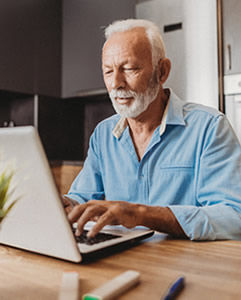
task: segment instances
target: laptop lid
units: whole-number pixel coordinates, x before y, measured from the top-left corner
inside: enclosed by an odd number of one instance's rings
[[[125,229],[121,226],[106,226],[102,232],[115,235],[115,238],[93,244],[77,243],[74,236],[72,228],[68,221],[57,189],[42,145],[36,129],[31,126],[24,126],[26,127],[0,128],[0,171],[6,169],[13,170],[14,174],[12,179],[10,188],[11,192],[9,203],[18,198],[16,203],[4,219],[0,225],[0,243],[43,254],[75,262],[80,262],[82,258],[101,250],[107,248],[130,241],[142,239],[153,234],[153,231],[140,229],[131,230]],[[86,229],[92,225],[91,221],[90,223],[86,225]]]
[[[26,126],[26,127],[0,128],[0,167],[3,169],[12,169],[14,173],[11,184],[12,193],[9,201],[19,198],[7,216],[0,225],[0,243],[1,243],[28,250],[74,261],[80,261],[81,257],[71,230],[70,226],[63,209],[55,183],[39,137],[35,128]]]

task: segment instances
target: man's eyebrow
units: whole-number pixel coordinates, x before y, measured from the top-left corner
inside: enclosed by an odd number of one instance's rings
[[[126,60],[122,62],[117,66],[121,67],[127,65],[129,65],[136,66],[140,64],[135,60],[133,61],[128,60]],[[110,64],[107,62],[108,63],[103,63],[102,66],[104,68],[112,68],[112,64]]]
[[[109,64],[102,64],[103,67],[107,68],[111,68],[113,67]]]

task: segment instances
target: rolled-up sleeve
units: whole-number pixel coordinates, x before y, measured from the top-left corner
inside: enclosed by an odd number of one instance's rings
[[[241,147],[234,133],[225,116],[221,115],[214,118],[206,133],[203,143],[203,151],[200,157],[199,168],[195,189],[196,199],[199,206],[177,205],[169,206],[186,234],[190,239],[195,240],[235,239],[241,239]]]

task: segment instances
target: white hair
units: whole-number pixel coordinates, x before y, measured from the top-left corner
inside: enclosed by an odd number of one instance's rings
[[[160,30],[157,25],[150,21],[142,19],[128,19],[126,20],[122,20],[116,21],[109,25],[105,30],[105,36],[107,41],[110,38],[112,34],[119,32],[123,32],[128,31],[135,28],[139,28],[140,27],[145,29],[146,34],[151,46],[152,52],[152,58],[153,70],[157,65],[159,61],[159,60],[165,57],[165,48],[163,40],[161,35]]]

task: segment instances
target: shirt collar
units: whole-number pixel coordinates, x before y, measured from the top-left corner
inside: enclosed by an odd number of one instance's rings
[[[169,100],[164,111],[159,131],[160,132],[160,136],[165,132],[166,126],[167,125],[185,125],[185,123],[183,113],[183,108],[184,102],[180,100],[170,88],[170,95]],[[125,129],[128,125],[128,123],[125,117],[121,117],[114,128],[112,132],[114,136],[118,139],[120,138]]]
[[[112,132],[114,136],[118,139],[119,139],[125,129],[128,125],[128,123],[125,117],[121,117],[114,128]]]
[[[181,125],[185,126],[184,113],[183,111],[185,103],[186,102],[182,101],[170,88],[170,97],[168,110],[166,122],[167,125]]]

